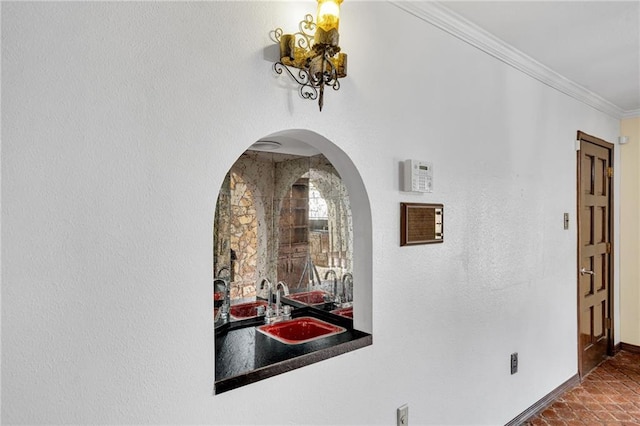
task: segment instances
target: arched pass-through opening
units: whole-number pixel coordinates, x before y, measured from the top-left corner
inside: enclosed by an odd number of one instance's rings
[[[214,393],[218,394],[355,350],[372,344],[372,233],[370,205],[362,179],[351,159],[331,141],[313,131],[294,129],[266,135],[246,150],[230,168],[218,197],[214,225],[214,288],[215,372]],[[239,195],[227,184],[234,173],[240,173],[253,196],[237,200],[239,205],[254,204],[257,223],[256,237],[258,252],[255,263],[258,280],[254,285],[243,285],[243,294],[233,296],[252,296],[247,300],[243,297],[231,297],[230,288],[238,284],[230,272],[235,270],[233,260],[242,258],[233,252],[240,243],[230,238],[235,211],[230,200]],[[329,198],[331,206],[326,228],[310,227],[309,212],[309,186],[316,183]],[[251,222],[246,211],[240,208],[239,223]],[[326,172],[322,179],[315,176]]]
[[[358,278],[354,284],[354,328],[361,330],[368,333],[372,333],[372,277],[372,233],[371,210],[369,201],[364,183],[356,167],[347,154],[332,142],[318,133],[303,129],[289,129],[270,134],[259,140],[279,142],[282,146],[292,149],[313,149],[324,155],[332,164],[339,174],[348,191],[352,211],[353,223],[353,275]]]

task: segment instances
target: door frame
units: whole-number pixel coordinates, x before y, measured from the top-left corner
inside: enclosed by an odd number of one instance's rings
[[[576,246],[576,292],[577,330],[578,374],[581,381],[584,377],[584,373],[582,370],[582,350],[580,342],[580,320],[581,316],[580,307],[580,271],[581,260],[580,256],[581,234],[581,214],[580,207],[582,199],[581,182],[581,153],[583,141],[597,145],[609,150],[609,167],[614,169],[614,144],[581,131],[577,131],[576,146],[577,171],[576,190],[577,195],[576,202],[576,214],[577,222],[576,231],[577,235]],[[614,267],[615,263],[614,242],[614,193],[613,176],[609,181],[609,190],[608,194],[609,210],[609,216],[608,220],[610,249],[608,275],[609,283],[607,291],[608,303],[608,310],[607,314],[610,321],[610,326],[607,331],[607,355],[611,356],[614,355],[614,290]]]

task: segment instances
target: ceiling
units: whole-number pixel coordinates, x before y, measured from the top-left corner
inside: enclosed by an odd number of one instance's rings
[[[629,1],[445,1],[440,4],[538,62],[619,108],[626,115],[640,115],[640,0]]]

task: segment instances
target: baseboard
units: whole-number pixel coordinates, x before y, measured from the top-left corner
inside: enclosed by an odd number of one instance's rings
[[[640,353],[640,346],[635,345],[622,342],[620,344],[620,350],[622,350],[635,353]]]
[[[621,343],[619,342],[613,346],[613,351],[612,355],[614,356],[622,350],[621,347]]]
[[[580,383],[579,375],[577,373],[537,402],[505,425],[506,426],[517,426],[521,425],[530,418],[535,416],[546,408],[561,395],[566,391]]]

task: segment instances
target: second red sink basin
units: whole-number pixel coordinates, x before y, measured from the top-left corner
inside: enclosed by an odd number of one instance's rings
[[[257,301],[234,305],[230,306],[230,314],[233,318],[238,319],[243,319],[252,318],[257,316],[257,308],[260,306],[265,306],[267,305],[266,301]]]

